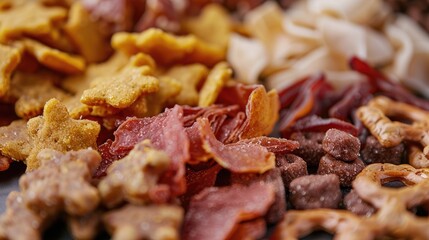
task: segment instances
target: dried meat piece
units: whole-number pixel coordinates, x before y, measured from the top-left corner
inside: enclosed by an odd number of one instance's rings
[[[81,2],[75,2],[70,8],[68,21],[64,27],[65,32],[72,41],[78,50],[80,54],[84,57],[86,61],[90,62],[97,62],[105,60],[109,56],[112,51],[106,36],[101,33],[99,24],[91,18],[90,14],[84,7]]]
[[[68,74],[75,74],[82,73],[86,67],[84,59],[79,56],[60,51],[56,49],[47,46],[41,43],[34,40],[28,39],[24,39],[16,42],[16,45],[36,58],[38,62],[45,66],[54,70]]]
[[[184,228],[182,234],[183,240],[194,239],[206,240],[204,239],[219,240],[225,239],[233,232],[235,227],[241,222],[256,219],[265,215],[274,200],[274,192],[271,185],[259,182],[248,186],[235,185],[227,187],[221,188],[214,187],[205,189],[197,195],[192,198],[189,209],[185,217]]]
[[[112,239],[163,239],[176,240],[180,239],[180,228],[182,223],[184,212],[182,208],[172,205],[157,205],[141,206],[127,205],[120,209],[108,212],[103,217],[103,221],[109,231],[112,235]]]
[[[32,148],[32,144],[29,136],[27,132],[27,125],[26,121],[22,120],[15,120],[10,125],[6,126],[0,127],[0,151],[1,155],[11,158],[15,160],[25,160],[28,156]]]
[[[403,158],[405,154],[405,147],[404,142],[398,145],[393,147],[383,147],[379,142],[374,136],[371,135],[366,138],[365,144],[361,152],[362,159],[366,164],[379,163],[390,163],[398,165],[401,164]]]
[[[249,185],[256,182],[262,182],[267,184],[271,184],[274,190],[275,194],[275,198],[274,202],[271,206],[267,213],[266,217],[267,223],[275,223],[281,220],[286,210],[286,194],[284,186],[280,169],[275,168],[269,171],[268,171],[263,174],[246,174],[232,173],[231,176],[231,181],[230,181],[232,185],[236,184]]]
[[[334,174],[339,177],[341,186],[346,187],[351,187],[352,182],[355,178],[365,167],[365,165],[362,160],[358,158],[351,162],[345,162],[341,160],[338,160],[328,154],[327,154],[321,158],[317,172],[317,173],[321,175],[326,174]]]
[[[21,55],[18,49],[0,44],[0,56],[2,56],[0,60],[0,97],[4,96],[7,92],[9,90],[10,80],[11,75],[14,70],[18,65],[21,59]],[[1,25],[1,21],[0,19],[0,23]]]
[[[244,143],[246,142],[249,143],[257,144],[264,147],[270,152],[277,154],[282,154],[289,153],[299,148],[299,143],[296,141],[289,140],[284,138],[276,138],[261,136],[262,137],[257,137],[249,139],[242,140],[239,142]]]
[[[276,167],[280,170],[283,181],[284,186],[287,190],[289,187],[291,182],[295,179],[304,176],[308,175],[307,165],[305,161],[301,158],[295,155],[291,154],[287,154],[285,155],[281,155],[276,157]]]
[[[232,71],[226,62],[221,62],[216,65],[210,72],[206,80],[203,85],[201,90],[199,94],[199,99],[198,106],[202,107],[206,107],[211,105],[215,102],[217,98],[219,93],[225,84],[231,79]]]
[[[41,164],[40,168],[26,174],[21,177],[19,183],[21,191],[24,195],[25,203],[34,211],[46,212],[47,215],[56,214],[63,210],[71,215],[80,216],[86,215],[96,209],[100,200],[97,189],[91,183],[92,175],[98,167],[101,160],[99,153],[94,150],[88,149],[64,153],[50,149],[44,149],[37,155],[37,159]]]
[[[267,229],[266,223],[265,220],[261,219],[256,219],[258,220],[254,220],[240,223],[232,235],[232,236],[228,237],[228,240],[246,240],[257,239],[261,239],[266,235]]]
[[[135,204],[140,205],[150,202],[167,202],[170,198],[167,193],[166,199],[153,199],[155,191],[159,188],[158,183],[160,177],[168,168],[170,163],[170,159],[166,153],[154,149],[148,140],[146,140],[135,145],[133,149],[126,157],[117,161],[113,162],[107,170],[107,176],[102,179],[99,184],[98,187],[102,201],[107,207],[111,208],[120,204],[124,201]]]
[[[185,169],[184,165],[190,157],[189,150],[189,140],[186,134],[182,119],[183,115],[183,109],[179,106],[175,106],[174,108],[168,109],[163,113],[151,118],[130,118],[123,122],[114,133],[115,139],[111,147],[110,152],[114,155],[125,155],[139,142],[148,138],[156,149],[165,151],[169,156],[171,160],[170,168],[160,182],[167,183],[171,188],[172,195],[182,194],[185,190],[185,181],[184,179]]]
[[[112,46],[116,49],[131,55],[141,52],[151,55],[159,65],[164,65],[183,64],[200,63],[209,66],[213,66],[224,59],[225,51],[219,48],[205,43],[193,36],[181,36],[177,37],[164,32],[159,29],[150,29],[140,33],[118,33],[113,36],[112,41]]]
[[[28,132],[33,143],[33,146],[26,161],[27,167],[27,171],[33,170],[39,167],[40,163],[36,156],[43,148],[48,148],[64,152],[74,150],[84,149],[89,147],[96,148],[96,142],[100,129],[100,125],[94,121],[86,120],[75,120],[71,119],[65,106],[55,99],[50,99],[45,105],[43,115],[29,120],[27,124]]]
[[[0,12],[0,42],[4,42],[11,38],[19,37],[23,35],[27,35],[38,36],[50,33],[54,28],[55,24],[66,19],[67,13],[65,9],[58,7],[47,7],[41,4],[37,1],[30,1],[26,3]]]
[[[270,169],[274,168],[275,162],[275,158],[274,154],[269,152],[266,148],[256,144],[245,142],[239,142],[225,145],[218,141],[215,136],[210,127],[209,122],[206,118],[197,119],[201,136],[203,140],[203,146],[206,151],[212,154],[213,157],[219,165],[233,172],[242,173],[262,173]]]
[[[325,136],[322,142],[322,147],[326,153],[330,154],[330,155],[339,160],[342,160],[347,162],[351,162],[359,157],[360,149],[361,145],[359,139],[350,134],[340,130],[334,129],[329,129],[325,134]]]
[[[295,154],[303,159],[307,163],[308,167],[316,167],[316,169],[319,164],[320,160],[325,154],[323,149],[322,144],[325,134],[324,132],[296,132],[291,135],[290,139],[298,142],[300,147],[293,152]]]

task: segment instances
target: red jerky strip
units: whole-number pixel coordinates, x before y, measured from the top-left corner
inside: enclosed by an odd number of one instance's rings
[[[197,119],[201,136],[203,140],[203,148],[212,155],[216,162],[223,167],[233,172],[242,173],[262,173],[275,167],[275,158],[274,154],[269,152],[266,148],[254,143],[243,142],[239,142],[225,145],[217,140],[209,125],[208,119],[203,118]]]
[[[111,146],[113,142],[109,139],[103,144],[98,147],[98,151],[99,151],[102,158],[102,159],[99,166],[95,172],[93,176],[93,177],[98,178],[105,176],[108,168],[113,162],[124,157],[124,156],[119,155],[115,155],[110,152]]]
[[[271,185],[259,182],[248,186],[235,185],[222,188],[218,188],[214,187],[205,189],[200,193],[192,198],[188,212],[185,219],[182,239],[187,240],[199,239],[197,240],[224,240],[231,234],[240,222],[256,219],[264,216],[268,209],[274,201],[274,192]]]
[[[146,118],[131,118],[122,123],[115,132],[115,139],[111,146],[110,153],[118,155],[123,155],[127,153],[138,143],[146,139],[150,139],[152,144],[156,149],[165,151],[170,157],[172,162],[168,174],[161,179],[162,184],[167,182],[173,187],[172,192],[175,195],[182,194],[185,190],[185,186],[184,173],[185,175],[184,163],[189,160],[190,156],[189,149],[189,140],[182,122],[183,110],[180,106],[176,105],[174,108],[168,109],[164,112],[154,117]]]
[[[312,77],[302,86],[302,90],[296,98],[289,109],[284,113],[282,118],[280,121],[280,131],[283,132],[293,125],[296,120],[305,116],[312,111],[315,103],[316,97],[318,93],[320,88],[322,87],[325,82],[325,78],[323,74]]]
[[[302,87],[309,79],[309,77],[306,77],[302,79],[287,87],[283,89],[279,92],[279,96],[281,107],[282,109],[290,106],[296,98],[302,89]]]
[[[311,115],[296,122],[292,128],[291,127],[291,132],[325,132],[330,129],[333,128],[349,133],[354,136],[358,136],[358,129],[353,125],[347,122],[334,118],[323,119],[315,115]]]
[[[190,143],[190,158],[188,162],[188,163],[193,164],[195,164],[206,161],[210,159],[212,155],[206,151],[203,147],[203,142],[201,137],[200,134],[199,126],[197,122],[196,122],[190,127],[186,128],[186,132],[188,136]]]
[[[265,147],[268,151],[277,154],[282,153],[289,153],[293,151],[294,150],[299,148],[299,143],[296,141],[294,141],[282,138],[276,138],[261,136],[262,137],[258,137],[239,141],[239,143],[250,143],[259,145]]]
[[[232,143],[238,141],[244,122],[245,122],[246,116],[244,112],[239,112],[234,118],[226,119],[224,123],[217,132],[216,134],[216,138],[220,141],[226,144],[228,143]]]
[[[182,204],[186,209],[189,204],[189,200],[190,202],[191,197],[200,192],[206,188],[213,187],[216,181],[217,175],[222,168],[220,165],[216,164],[215,165],[206,169],[198,170],[194,170],[188,167],[186,171],[186,176],[187,190],[185,194],[181,196]]]
[[[364,104],[371,96],[375,89],[369,85],[367,81],[363,81],[365,82],[357,83],[352,85],[344,91],[342,99],[332,106],[329,110],[329,117],[336,118],[341,120],[346,121],[351,118],[353,111]]]
[[[362,60],[356,57],[352,57],[349,63],[350,67],[354,70],[359,72],[367,76],[372,86],[382,92],[382,94],[387,96],[395,100],[413,105],[426,110],[429,110],[429,101],[422,99],[417,97],[401,85],[390,80],[382,74],[368,64]]]

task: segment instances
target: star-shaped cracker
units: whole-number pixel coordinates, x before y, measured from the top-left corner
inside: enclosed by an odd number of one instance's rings
[[[54,28],[54,24],[67,18],[67,12],[65,9],[57,7],[48,7],[41,4],[37,1],[29,1],[26,3],[0,12],[0,42],[4,42],[11,38],[19,37],[25,34],[27,35],[38,36],[50,33]]]
[[[112,41],[112,46],[116,49],[130,55],[142,52],[148,54],[153,57],[158,64],[165,65],[199,63],[209,66],[212,66],[221,61],[225,58],[225,50],[217,46],[206,43],[192,35],[186,36],[176,36],[166,33],[159,29],[149,29],[141,33],[118,33],[113,36]]]
[[[15,104],[15,110],[17,115],[23,118],[28,119],[40,115],[46,102],[52,98],[60,99],[61,101],[70,97],[70,95],[55,86],[54,83],[57,78],[55,75],[49,72],[40,71],[35,73],[30,74],[21,72],[16,72],[12,78],[11,87],[9,94],[10,97],[17,100]]]
[[[208,74],[208,69],[204,65],[198,64],[190,64],[192,65],[176,66],[170,69],[166,72],[164,76],[170,77],[180,82],[182,86],[182,89],[179,94],[174,98],[168,101],[173,104],[196,106],[198,103],[199,95],[197,89],[202,80],[206,78]]]
[[[206,81],[203,86],[200,92],[198,105],[201,107],[207,107],[213,104],[216,100],[219,94],[223,87],[231,77],[232,73],[232,69],[225,62],[221,62],[214,67],[209,74]]]
[[[91,84],[91,88],[84,91],[81,98],[81,102],[90,106],[108,106],[121,109],[129,106],[135,102],[142,94],[152,93],[159,90],[159,83],[158,79],[152,76],[152,67],[148,65],[146,61],[147,55],[142,54],[138,54],[131,59],[129,65],[117,73],[110,76],[102,77],[95,79]]]
[[[28,156],[32,146],[27,131],[26,121],[22,120],[17,120],[6,126],[0,127],[0,155],[5,155],[3,156],[9,157],[15,160],[25,160]]]
[[[29,133],[34,145],[26,161],[27,163],[27,171],[33,170],[39,167],[40,163],[36,156],[43,149],[48,148],[63,152],[74,150],[84,149],[89,147],[96,148],[96,142],[100,129],[100,125],[94,121],[86,120],[75,120],[70,117],[66,107],[56,99],[51,99],[46,104],[44,108],[43,115],[29,120],[27,124]]]
[[[184,27],[188,32],[193,34],[199,38],[206,42],[223,48],[227,47],[229,41],[229,37],[233,27],[228,12],[220,5],[213,4],[205,7],[202,12],[200,16],[186,20],[184,22]]]
[[[41,64],[47,67],[57,71],[69,74],[75,74],[83,72],[85,68],[85,63],[84,59],[79,56],[74,56],[69,54],[47,46],[40,43],[36,41],[29,39],[25,39],[17,42],[16,44],[21,47],[27,52],[34,56]]]
[[[0,97],[5,95],[9,88],[10,81],[10,77],[13,71],[19,63],[21,58],[21,55],[18,49],[0,44]]]

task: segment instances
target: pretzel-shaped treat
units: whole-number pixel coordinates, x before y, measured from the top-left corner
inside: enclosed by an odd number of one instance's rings
[[[353,188],[363,200],[373,205],[377,210],[375,214],[371,216],[370,220],[374,220],[377,226],[383,230],[389,236],[400,238],[407,238],[412,235],[414,239],[429,239],[429,233],[428,229],[429,223],[429,219],[417,217],[406,209],[409,209],[429,202],[429,168],[417,169],[409,165],[377,164],[372,164],[368,166],[358,175],[353,183]],[[382,183],[398,180],[404,183],[406,187],[394,189],[382,187]]]
[[[335,235],[334,239],[363,240],[371,240],[382,235],[382,231],[372,219],[365,219],[344,210],[320,209],[316,209],[312,210],[300,211],[292,210],[287,212],[284,219],[277,227],[271,239],[272,240],[296,240],[307,235],[316,230],[322,229]]]
[[[412,145],[408,148],[408,158],[409,164],[416,168],[429,168],[429,159],[424,155],[422,151],[418,146]]]
[[[384,147],[393,147],[398,145],[405,140],[414,142],[418,142],[424,147],[423,150],[424,155],[429,158],[429,112],[408,104],[397,102],[383,96],[378,96],[370,101],[368,105],[360,107],[357,111],[357,115],[363,123]],[[412,124],[408,124],[396,121],[392,121],[387,117],[392,117],[403,118],[412,121]]]

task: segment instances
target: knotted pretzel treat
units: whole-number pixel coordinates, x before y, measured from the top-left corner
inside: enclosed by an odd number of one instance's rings
[[[412,235],[414,239],[429,239],[429,233],[427,229],[429,222],[428,217],[417,217],[407,210],[422,204],[427,204],[429,201],[429,168],[417,169],[411,166],[407,165],[379,164],[372,164],[368,166],[358,175],[353,183],[353,187],[357,194],[364,200],[369,203],[376,209],[376,213],[371,217],[379,228],[384,230],[387,235],[398,238],[406,238]],[[388,182],[398,180],[406,185],[406,187],[394,189],[383,187],[382,184]]]
[[[420,143],[422,146],[425,157],[429,157],[429,112],[408,104],[394,101],[386,97],[380,96],[370,101],[368,105],[360,107],[357,111],[357,115],[362,122],[384,147],[393,147],[398,145],[404,141],[408,141]],[[413,123],[410,124],[390,120],[389,117],[403,118]]]

